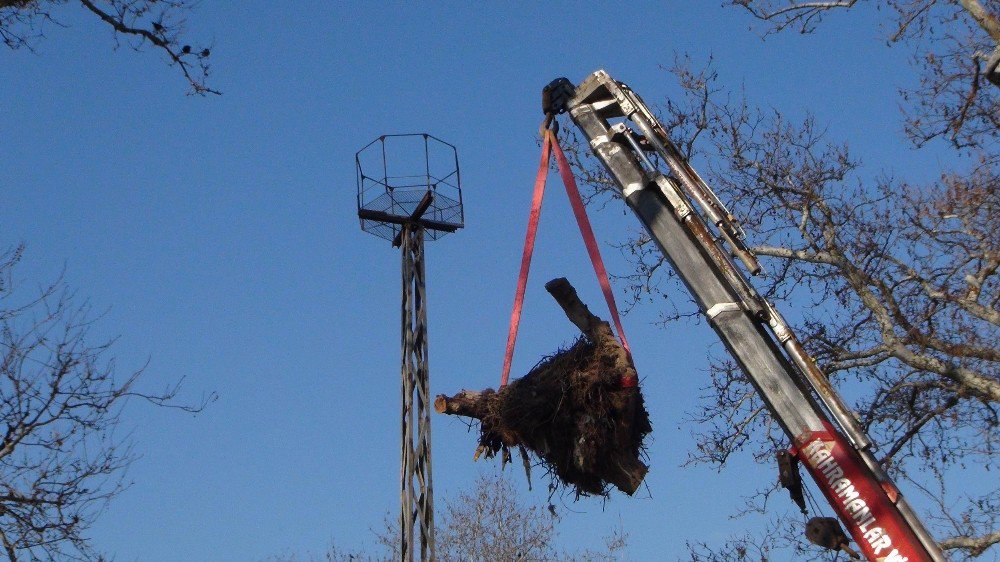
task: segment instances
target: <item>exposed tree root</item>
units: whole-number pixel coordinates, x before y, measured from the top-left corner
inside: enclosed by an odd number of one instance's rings
[[[637,383],[637,376],[628,354],[614,337],[609,325],[590,313],[566,279],[556,279],[545,286],[584,334],[572,345],[543,360],[526,375],[499,390],[462,391],[452,397],[438,396],[434,405],[438,412],[475,418],[480,421],[480,437],[476,457],[482,454],[491,457],[499,453],[504,462],[510,461],[510,448],[520,447],[534,453],[560,482],[573,488],[578,495],[606,495],[610,484],[630,495],[637,490],[648,469],[641,459],[644,437],[652,430]]]

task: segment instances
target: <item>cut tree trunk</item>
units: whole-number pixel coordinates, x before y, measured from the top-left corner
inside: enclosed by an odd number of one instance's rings
[[[641,459],[644,438],[651,430],[631,357],[614,336],[609,324],[592,314],[566,279],[560,278],[546,283],[546,288],[583,335],[571,346],[543,360],[525,376],[498,390],[471,391],[463,390],[452,396],[438,395],[435,400],[436,412],[476,419],[480,422],[480,435],[476,458],[481,454],[491,457],[500,452],[504,461],[510,460],[510,447],[530,450],[559,481],[574,488],[578,495],[606,495],[610,484],[630,495],[637,490],[648,469]]]

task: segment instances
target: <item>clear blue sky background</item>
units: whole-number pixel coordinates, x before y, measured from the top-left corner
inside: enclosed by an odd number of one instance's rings
[[[183,377],[188,401],[216,391],[220,398],[197,417],[131,403],[126,415],[141,455],[128,475],[136,484],[111,506],[91,533],[96,545],[123,560],[253,561],[273,554],[319,552],[332,540],[349,549],[373,546],[369,530],[397,508],[399,417],[399,254],[387,242],[361,232],[356,219],[353,152],[383,133],[427,131],[458,146],[465,191],[467,229],[428,245],[432,393],[497,384],[537,153],[540,88],[559,75],[575,81],[603,67],[654,103],[679,93],[662,66],[684,51],[703,61],[713,54],[724,84],[745,88],[751,101],[800,116],[810,110],[863,155],[872,172],[920,163],[902,150],[895,85],[906,82],[905,52],[884,46],[873,9],[831,19],[815,36],[786,35],[761,41],[747,15],[713,1],[615,4],[590,2],[417,4],[247,1],[203,3],[189,21],[192,38],[214,38],[212,85],[224,91],[223,97],[187,97],[182,79],[157,53],[115,49],[109,29],[71,4],[55,12],[67,28],[49,26],[38,50],[0,53],[0,245],[28,244],[19,277],[29,286],[54,278],[65,265],[67,281],[106,313],[99,334],[120,337],[115,350],[122,371],[150,360],[144,384],[155,391]],[[619,522],[631,532],[630,559],[650,560],[680,556],[685,539],[713,541],[757,524],[726,519],[741,495],[772,482],[776,474],[737,457],[731,469],[680,468],[693,428],[683,420],[706,384],[706,353],[716,340],[703,324],[656,328],[657,305],[643,305],[625,318],[655,428],[648,488],[636,496],[567,503],[564,539],[591,546]],[[567,275],[597,312],[600,294],[562,192],[552,189],[547,200],[513,373],[524,374],[536,360],[574,337],[574,330],[541,287],[550,278]],[[447,499],[497,468],[492,461],[471,463],[475,438],[458,419],[434,416],[435,496]],[[623,274],[627,266],[612,249],[637,222],[613,205],[595,217],[610,269]]]

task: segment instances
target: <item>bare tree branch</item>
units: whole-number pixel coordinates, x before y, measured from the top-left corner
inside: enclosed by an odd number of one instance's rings
[[[981,27],[998,43],[1000,43],[1000,18],[986,9],[979,0],[961,0],[961,4],[968,12],[980,27]]]
[[[775,6],[773,1],[766,0],[762,1],[754,0],[732,0],[732,4],[744,8],[755,17],[761,20],[773,23],[773,27],[769,33],[779,32],[791,27],[798,27],[801,33],[810,33],[821,20],[823,13],[833,10],[852,8],[858,0],[801,1],[789,0],[787,4]]]
[[[1000,531],[976,537],[961,536],[959,537],[953,537],[940,542],[942,549],[948,550],[963,549],[968,551],[971,556],[979,556],[992,546],[1000,543]]]
[[[122,36],[131,40],[130,46],[138,52],[148,44],[166,54],[170,64],[178,67],[191,89],[191,93],[199,95],[220,94],[217,90],[206,85],[210,72],[209,59],[212,50],[207,47],[194,47],[183,40],[184,26],[183,14],[191,10],[194,4],[194,0],[79,0],[79,6],[111,27],[117,37]],[[78,0],[0,0],[0,39],[11,49],[26,48],[30,50],[34,42],[43,37],[43,26],[47,23],[61,25],[53,15],[54,9]]]
[[[137,388],[141,370],[117,378],[113,359],[108,356],[112,342],[91,342],[90,330],[95,321],[87,305],[74,305],[73,295],[60,279],[44,288],[40,294],[21,298],[12,273],[22,254],[20,247],[0,254],[0,422],[0,542],[9,559],[87,560],[99,558],[86,533],[108,502],[125,489],[124,471],[135,458],[129,440],[114,434],[122,422],[122,410],[130,397],[142,397],[157,404],[174,405],[175,387],[162,394],[148,394]],[[203,404],[188,409],[200,411]]]

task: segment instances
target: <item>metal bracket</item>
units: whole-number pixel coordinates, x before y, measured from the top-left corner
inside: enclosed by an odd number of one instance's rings
[[[567,109],[567,104],[575,95],[575,87],[566,77],[561,77],[554,80],[544,87],[542,91],[542,109],[544,114],[549,115],[563,114]]]
[[[711,320],[720,314],[724,312],[740,311],[741,309],[739,304],[735,302],[716,303],[706,311],[706,316]]]
[[[987,62],[985,72],[985,77],[992,83],[997,86],[1000,86],[1000,47],[997,47]]]
[[[786,450],[779,450],[776,455],[779,474],[779,482],[781,486],[788,490],[792,499],[799,507],[803,514],[807,513],[799,467],[798,459]]]

